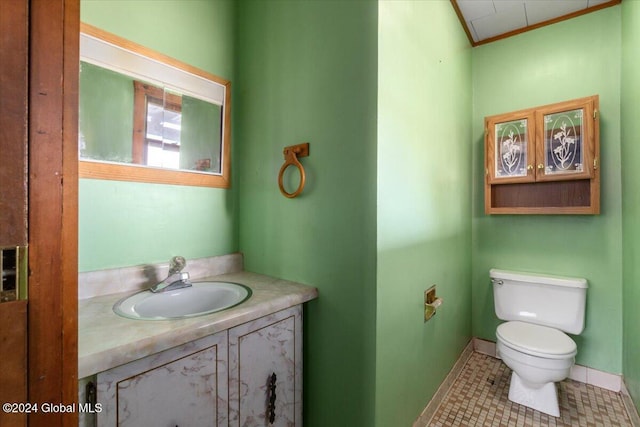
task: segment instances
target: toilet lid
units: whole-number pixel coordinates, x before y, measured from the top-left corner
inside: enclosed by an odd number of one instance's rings
[[[499,325],[496,332],[497,338],[509,347],[515,350],[535,356],[549,358],[561,358],[574,356],[577,352],[577,348],[575,343],[571,338],[561,331],[553,328],[537,325],[516,321],[511,321]]]

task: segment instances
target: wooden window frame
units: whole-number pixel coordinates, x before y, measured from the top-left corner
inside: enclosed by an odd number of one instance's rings
[[[85,23],[80,23],[80,32],[103,41],[107,43],[149,58],[169,66],[208,80],[224,87],[224,97],[222,127],[222,150],[221,174],[204,173],[197,171],[175,170],[149,167],[132,164],[125,164],[80,160],[78,168],[80,178],[99,179],[177,185],[198,186],[220,188],[231,188],[231,82],[215,75],[146,47]]]

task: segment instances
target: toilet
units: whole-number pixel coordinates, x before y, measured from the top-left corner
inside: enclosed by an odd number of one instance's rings
[[[576,344],[566,333],[579,335],[584,328],[587,283],[586,279],[555,276],[491,269],[490,276],[493,288],[495,311],[497,317],[505,322],[499,325],[496,331],[497,344],[496,353],[512,371],[509,393],[509,400],[556,417],[560,415],[556,387],[555,383],[567,378],[574,363],[577,352]]]

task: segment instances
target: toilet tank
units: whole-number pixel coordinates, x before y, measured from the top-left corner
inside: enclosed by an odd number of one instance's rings
[[[495,312],[499,319],[507,321],[517,320],[556,328],[571,334],[580,334],[584,328],[586,293],[588,286],[586,279],[491,269],[490,273],[493,289]]]

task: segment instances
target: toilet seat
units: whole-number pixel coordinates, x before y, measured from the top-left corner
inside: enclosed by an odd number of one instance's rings
[[[498,326],[496,333],[497,338],[506,346],[514,350],[533,356],[549,359],[563,359],[570,358],[576,355],[577,351],[577,347],[574,341],[560,330],[544,326],[517,321],[509,321]]]

